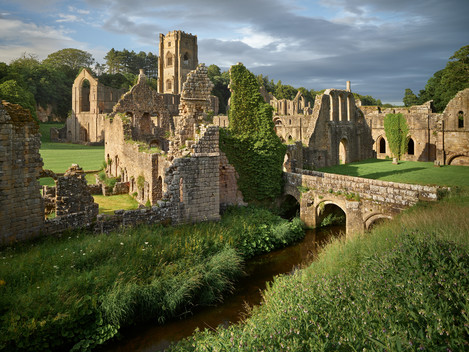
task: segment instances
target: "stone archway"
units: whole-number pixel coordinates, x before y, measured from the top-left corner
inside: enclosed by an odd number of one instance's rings
[[[91,107],[90,100],[91,87],[90,82],[88,79],[84,78],[80,83],[79,88],[79,108],[80,106],[79,112],[89,112]]]
[[[469,153],[456,153],[451,155],[450,155],[447,160],[447,165],[452,165],[469,166]]]
[[[346,138],[342,138],[340,142],[339,143],[339,164],[345,164],[349,162],[348,157],[348,142]]]
[[[369,231],[376,226],[392,219],[391,215],[387,215],[379,213],[375,213],[368,216],[364,221],[366,230]]]
[[[292,195],[288,194],[284,196],[283,196],[281,201],[280,208],[280,216],[287,219],[291,220],[295,217],[300,216],[300,205],[299,201]]]
[[[316,208],[316,225],[319,227],[335,225],[344,225],[345,227],[346,221],[346,211],[342,207],[335,203],[331,201],[323,201],[318,204]]]

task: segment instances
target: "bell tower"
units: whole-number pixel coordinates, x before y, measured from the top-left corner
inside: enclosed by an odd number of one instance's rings
[[[160,32],[159,39],[158,79],[158,93],[180,94],[182,90],[182,86],[186,79],[187,74],[191,71],[197,68],[198,62],[198,55],[197,36],[177,30],[164,35]]]

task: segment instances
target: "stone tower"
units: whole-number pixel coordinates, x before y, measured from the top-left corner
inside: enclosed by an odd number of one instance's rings
[[[158,93],[180,94],[182,90],[182,86],[186,79],[187,74],[192,70],[196,69],[198,64],[198,56],[197,37],[179,30],[170,32],[166,35],[160,34],[158,69]]]

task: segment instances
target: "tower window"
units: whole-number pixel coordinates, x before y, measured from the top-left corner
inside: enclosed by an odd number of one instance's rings
[[[464,115],[463,111],[459,111],[458,114],[458,128],[464,128]]]
[[[414,155],[415,151],[414,150],[414,146],[415,146],[414,142],[412,138],[410,138],[408,142],[408,155]]]
[[[166,59],[166,65],[168,66],[172,66],[173,64],[173,59],[171,53],[168,53]]]
[[[183,61],[186,66],[187,65],[189,64],[189,54],[187,52],[184,54]]]
[[[172,83],[170,79],[169,78],[166,82],[166,90],[171,90],[172,88]]]

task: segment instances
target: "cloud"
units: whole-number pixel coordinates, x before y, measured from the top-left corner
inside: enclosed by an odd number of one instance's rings
[[[36,54],[40,59],[44,59],[49,54],[65,47],[83,48],[84,44],[76,41],[67,35],[67,31],[48,26],[40,26],[33,23],[29,23],[16,19],[12,19],[0,18],[0,28],[2,28],[2,36],[0,44],[0,57],[2,61],[8,63],[12,60],[19,58],[23,53]]]

